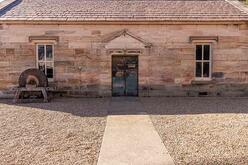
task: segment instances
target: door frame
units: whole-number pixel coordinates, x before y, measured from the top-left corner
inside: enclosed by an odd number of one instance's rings
[[[111,54],[111,93],[112,97],[139,97],[139,55],[137,54],[130,54],[127,53],[123,54]],[[137,57],[137,95],[133,96],[114,96],[113,93],[113,58],[116,57]]]

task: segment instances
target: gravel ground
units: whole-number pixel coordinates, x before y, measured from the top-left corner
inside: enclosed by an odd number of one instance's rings
[[[156,129],[160,135],[166,147],[173,158],[176,164],[182,165],[186,164],[199,165],[227,165],[231,164],[236,165],[248,165],[248,98],[154,98],[143,100],[145,106],[150,115]]]
[[[88,164],[92,165],[97,163],[98,156],[106,123],[106,111],[105,106],[107,102],[103,99],[61,99],[57,100],[54,100],[50,103],[38,103],[26,104],[12,105],[10,100],[0,100],[0,164],[6,165],[13,164],[23,165],[32,164],[36,165],[41,164],[64,164],[68,165],[73,164],[87,165]]]
[[[0,164],[6,165],[13,164],[64,164],[68,165],[72,164],[95,165],[97,162],[105,126],[107,113],[115,114],[136,114],[140,112],[145,112],[149,113],[156,129],[160,135],[166,147],[173,158],[176,164],[209,165],[227,164],[242,165],[248,164],[248,98],[124,98],[102,99],[73,99],[65,98],[53,100],[51,103],[40,103],[12,105],[10,100],[0,100]]]

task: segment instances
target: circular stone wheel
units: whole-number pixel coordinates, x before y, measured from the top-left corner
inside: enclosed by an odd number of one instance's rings
[[[31,76],[36,77],[38,81],[37,87],[48,87],[48,80],[45,74],[41,71],[37,69],[33,69],[35,68],[31,69],[28,69],[21,73],[20,77],[19,78],[19,87],[26,87],[28,77]]]

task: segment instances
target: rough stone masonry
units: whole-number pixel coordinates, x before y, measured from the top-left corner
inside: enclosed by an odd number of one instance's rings
[[[88,97],[112,96],[112,56],[133,55],[138,56],[138,96],[248,96],[248,15],[246,11],[228,1],[198,1],[180,1],[176,3],[172,1],[160,1],[151,4],[150,0],[129,2],[101,1],[90,2],[86,1],[73,1],[69,3],[61,1],[65,4],[64,8],[59,5],[49,4],[49,0],[44,1],[44,8],[38,5],[38,1],[31,1],[26,0],[15,2],[1,10],[0,15],[0,97],[11,96],[17,85],[19,74],[27,68],[37,68],[37,44],[54,44],[54,77],[50,84],[56,91],[65,93],[67,95],[74,95]],[[211,72],[208,80],[196,79],[196,44],[211,44]],[[168,10],[162,11],[163,6]],[[96,7],[103,4],[103,8]],[[193,7],[192,12],[188,6]],[[132,7],[127,7],[130,2]],[[215,8],[219,4],[221,8]],[[135,6],[141,10],[136,10]],[[88,17],[91,13],[93,17]],[[112,15],[105,15],[111,13]]]

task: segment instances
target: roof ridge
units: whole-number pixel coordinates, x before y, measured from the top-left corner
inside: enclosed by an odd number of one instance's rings
[[[21,2],[23,1],[21,0],[2,0],[4,1],[0,2],[0,18],[1,16],[1,15],[5,13],[6,11],[7,10],[12,7],[20,3]]]
[[[241,2],[237,0],[224,0],[242,12],[246,13],[248,16],[248,7],[247,7]]]
[[[2,0],[4,1],[0,2],[0,10],[6,7],[12,3],[16,1],[17,0]]]

